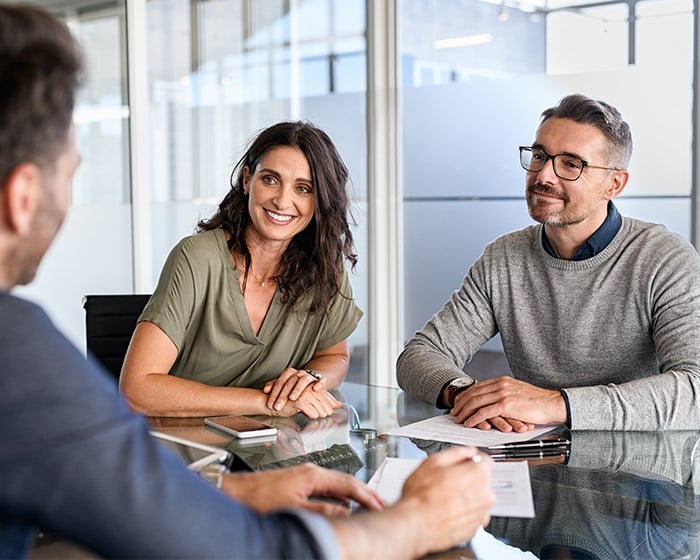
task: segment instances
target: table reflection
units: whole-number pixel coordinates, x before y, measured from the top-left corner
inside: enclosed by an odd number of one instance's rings
[[[672,431],[668,432],[570,432],[571,448],[566,464],[552,464],[545,461],[529,461],[536,518],[493,518],[487,529],[488,533],[517,549],[531,552],[540,559],[615,560],[623,558],[644,560],[700,557],[700,431]],[[440,413],[437,409],[402,393],[397,399],[397,423],[403,425]],[[430,455],[449,445],[445,443],[416,440],[414,444]]]
[[[541,466],[530,469],[536,517],[532,519],[494,518],[488,528],[492,534],[510,544],[531,551],[543,559],[557,558],[606,559],[633,558],[638,559],[697,558],[700,553],[700,517],[698,507],[698,432],[627,433],[595,432],[572,432],[571,458],[567,466]]]
[[[344,404],[342,408],[336,410],[329,417],[318,419],[310,419],[302,415],[286,418],[265,418],[265,422],[278,428],[277,437],[272,441],[262,441],[234,439],[225,447],[239,456],[253,469],[265,470],[286,467],[308,461],[330,468],[354,474],[365,464],[350,444],[350,433],[356,413],[350,405]]]
[[[698,496],[700,492],[700,432],[572,432],[570,452],[566,462],[529,461],[536,518],[492,518],[483,539],[494,537],[518,558],[520,548],[525,557],[535,556],[544,559],[635,559],[698,558],[700,554],[700,521]],[[396,389],[345,382],[335,394],[343,404],[328,418],[311,420],[302,415],[289,418],[257,417],[278,428],[278,436],[271,441],[238,440],[202,424],[204,419],[152,419],[159,430],[189,439],[223,447],[235,453],[253,469],[277,468],[308,460],[353,474],[364,481],[368,481],[386,457],[422,458],[451,444],[384,435],[390,430],[443,412]],[[472,558],[474,554],[469,547],[441,554],[434,558]]]

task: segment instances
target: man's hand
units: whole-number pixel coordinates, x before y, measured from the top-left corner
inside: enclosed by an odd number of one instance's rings
[[[559,391],[543,389],[508,376],[500,377],[478,382],[468,389],[458,394],[451,412],[457,423],[462,423],[467,427],[486,429],[493,427],[504,432],[522,432],[530,430],[537,424],[563,423],[567,421],[565,402]]]
[[[401,499],[391,507],[382,512],[360,513],[346,519],[332,521],[343,552],[354,558],[376,558],[391,559],[421,557],[431,552],[442,551],[469,540],[480,526],[488,524],[490,518],[489,511],[495,500],[490,484],[492,462],[472,447],[457,446],[432,455],[424,461],[407,480],[404,485]],[[470,459],[478,454],[478,460]]]
[[[425,514],[422,531],[424,535],[432,535],[437,542],[430,548],[440,550],[470,539],[479,527],[488,524],[490,520],[489,511],[495,500],[490,484],[492,461],[472,447],[456,446],[429,456],[405,482],[402,492],[402,503],[419,503]]]
[[[503,432],[513,432],[522,433],[534,429],[535,425],[534,423],[523,422],[517,419],[500,417],[496,417],[480,423],[475,426],[476,428],[484,430],[489,430],[493,428]]]
[[[385,504],[378,494],[356,478],[346,473],[323,468],[311,463],[306,463],[292,467],[269,471],[260,471],[252,473],[235,473],[225,474],[221,489],[227,494],[261,513],[266,513],[277,509],[289,507],[301,507],[327,515],[346,515],[350,512],[346,507],[328,502],[313,501],[309,498],[331,498],[344,502],[353,500],[366,509],[375,510],[382,509]]]

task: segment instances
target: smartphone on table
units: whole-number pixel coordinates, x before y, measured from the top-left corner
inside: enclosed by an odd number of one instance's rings
[[[268,425],[256,419],[241,415],[230,415],[219,417],[209,417],[204,420],[205,424],[239,438],[248,438],[268,436],[272,436],[277,434],[277,428]]]

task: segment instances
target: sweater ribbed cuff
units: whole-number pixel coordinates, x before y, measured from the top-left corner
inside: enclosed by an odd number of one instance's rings
[[[567,393],[562,389],[560,389],[560,393],[565,403],[566,411],[566,420],[565,425],[569,428],[571,428],[571,411],[569,399]]]

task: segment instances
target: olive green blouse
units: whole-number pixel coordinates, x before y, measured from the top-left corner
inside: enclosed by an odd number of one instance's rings
[[[308,299],[298,303],[293,309],[281,303],[279,290],[275,293],[258,335],[253,331],[240,287],[240,273],[234,266],[222,228],[185,237],[173,248],[164,265],[157,287],[138,320],[154,323],[162,329],[178,348],[178,356],[169,374],[212,385],[262,388],[267,381],[276,378],[287,367],[302,368],[317,351],[326,349],[348,338],[362,317],[362,312],[354,302],[347,272],[343,275],[340,291],[333,300],[327,312],[308,313]]]

